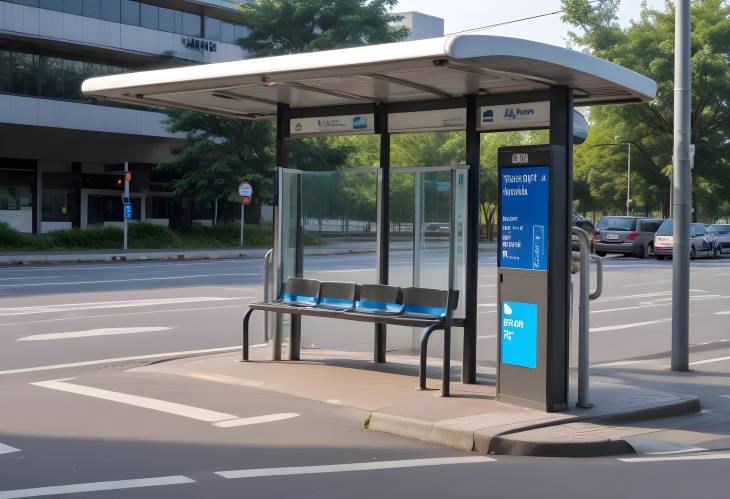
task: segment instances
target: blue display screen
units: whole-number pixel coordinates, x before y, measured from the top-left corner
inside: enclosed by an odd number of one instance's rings
[[[502,268],[522,269],[542,271],[548,271],[548,260],[547,256],[548,236],[549,166],[530,166],[528,167],[501,167],[499,173],[500,211],[501,211],[499,238],[498,265]]]
[[[508,301],[503,301],[502,305],[500,326],[501,356],[501,363],[535,369],[537,365],[537,332],[538,308],[536,304]]]
[[[124,218],[128,220],[133,218],[133,205],[130,203],[125,203],[124,206]]]

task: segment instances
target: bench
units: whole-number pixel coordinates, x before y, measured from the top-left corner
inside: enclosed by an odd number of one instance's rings
[[[442,396],[449,396],[450,386],[450,339],[452,326],[463,326],[463,319],[454,319],[452,315],[458,303],[458,291],[451,291],[412,287],[402,288],[394,286],[371,284],[360,285],[346,282],[321,282],[316,280],[290,277],[287,281],[283,292],[277,300],[269,302],[257,302],[249,304],[249,309],[243,318],[242,361],[249,361],[249,320],[254,310],[303,316],[311,316],[372,323],[422,328],[420,343],[419,389],[426,390],[426,368],[428,340],[435,330],[444,330],[444,346],[442,382]],[[298,354],[290,357],[298,358]]]

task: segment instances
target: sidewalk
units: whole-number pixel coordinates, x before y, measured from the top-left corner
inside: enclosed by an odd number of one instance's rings
[[[242,258],[263,259],[268,249],[264,248],[216,248],[212,249],[128,250],[69,251],[65,252],[32,252],[26,253],[16,252],[0,253],[0,265],[24,265],[70,263],[95,263],[154,260],[189,260],[212,259],[231,259]],[[339,240],[327,242],[320,246],[308,246],[304,248],[305,256],[315,256],[375,253],[375,244],[371,241],[352,241]],[[411,242],[396,241],[391,244],[391,250],[400,251],[406,251],[412,249]],[[496,251],[496,243],[482,242],[480,246],[480,251]]]
[[[591,384],[592,409],[572,409],[559,413],[548,413],[510,405],[496,401],[493,374],[482,368],[479,385],[452,384],[452,398],[439,398],[439,359],[430,359],[429,366],[429,391],[417,391],[417,358],[409,356],[389,355],[389,364],[377,365],[371,362],[369,353],[338,352],[323,350],[304,350],[302,362],[266,362],[267,349],[252,349],[252,362],[240,363],[238,352],[175,360],[131,369],[130,372],[154,372],[275,391],[359,411],[360,419],[368,429],[439,444],[467,451],[516,455],[551,456],[588,456],[635,453],[630,439],[657,431],[661,426],[659,418],[684,415],[699,411],[699,400],[694,396],[666,393],[644,387],[629,385],[618,379],[606,376],[593,378]],[[650,421],[653,425],[633,426],[619,422]]]

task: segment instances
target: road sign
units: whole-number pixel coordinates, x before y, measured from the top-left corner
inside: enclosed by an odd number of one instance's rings
[[[129,220],[133,218],[133,205],[130,203],[125,203],[124,206],[124,216],[125,220]]]
[[[251,197],[249,196],[242,196],[242,204],[245,205],[249,205],[251,201]]]
[[[238,188],[238,192],[241,197],[248,197],[248,198],[252,197],[253,191],[251,184],[245,181],[240,183]]]

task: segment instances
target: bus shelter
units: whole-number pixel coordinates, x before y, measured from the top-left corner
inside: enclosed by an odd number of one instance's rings
[[[524,203],[501,197],[498,281],[500,302],[498,391],[506,400],[556,411],[567,405],[570,301],[570,242],[572,202],[572,157],[575,106],[645,103],[655,98],[656,82],[630,70],[580,52],[526,40],[482,35],[458,35],[441,38],[124,74],[88,79],[81,88],[86,95],[131,105],[197,111],[235,118],[276,120],[276,282],[280,287],[287,277],[303,275],[302,173],[289,163],[288,142],[299,137],[342,134],[377,134],[381,138],[377,174],[377,283],[389,283],[390,204],[388,195],[391,175],[390,139],[392,134],[431,131],[462,131],[465,135],[464,166],[444,169],[450,197],[450,243],[447,287],[459,290],[463,323],[462,383],[476,383],[478,260],[480,228],[480,133],[508,130],[549,129],[549,143],[542,147],[500,152],[500,195],[525,195]],[[386,326],[374,326],[375,362],[385,362]],[[290,337],[292,357],[298,358],[301,323],[292,316]],[[528,337],[530,345],[514,350],[513,335]],[[529,232],[530,248],[522,247],[520,239]],[[280,355],[280,342],[275,341],[274,356]],[[522,214],[503,212],[512,206]]]

